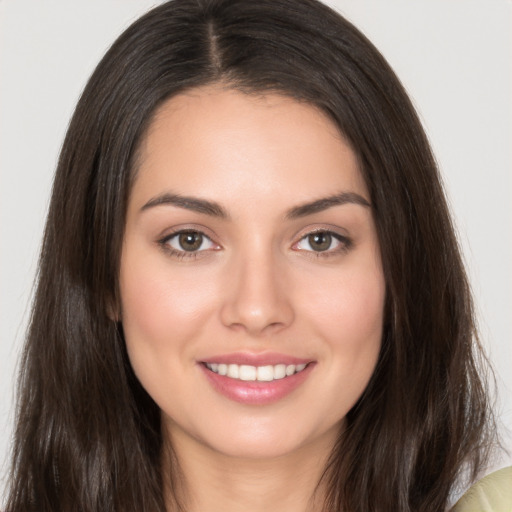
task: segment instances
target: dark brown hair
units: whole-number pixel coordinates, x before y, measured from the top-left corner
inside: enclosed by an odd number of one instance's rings
[[[385,322],[380,359],[366,391],[347,416],[347,430],[341,434],[324,475],[328,489],[325,511],[441,511],[447,506],[449,494],[463,466],[474,476],[484,461],[492,434],[492,418],[478,364],[480,349],[476,338],[470,292],[436,166],[421,124],[399,80],[373,45],[344,18],[315,0],[174,0],[155,8],[128,28],[105,55],[87,84],[72,118],[59,160],[41,254],[36,295],[20,373],[17,424],[7,511],[164,511],[161,465],[162,441],[159,410],[135,378],[127,357],[121,328],[108,314],[118,302],[118,273],[127,199],[133,177],[137,148],[157,108],[169,97],[191,88],[216,82],[249,93],[277,92],[317,106],[331,118],[355,151],[370,194],[387,285]]]

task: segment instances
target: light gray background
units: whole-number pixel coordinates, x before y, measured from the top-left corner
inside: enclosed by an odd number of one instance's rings
[[[504,424],[512,428],[512,172],[511,142],[512,138],[512,40],[511,33],[512,3],[507,0],[340,0],[329,2],[361,28],[389,60],[411,95],[421,115],[439,161],[458,228],[476,298],[483,340],[489,352],[498,376],[499,397],[498,412]],[[0,357],[0,479],[5,473],[6,457],[12,428],[15,367],[27,321],[32,284],[54,168],[69,118],[86,80],[108,46],[123,29],[156,2],[147,0],[0,0]]]

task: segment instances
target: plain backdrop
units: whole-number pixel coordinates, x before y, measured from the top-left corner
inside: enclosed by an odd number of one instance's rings
[[[498,413],[503,424],[512,429],[512,98],[512,2],[506,0],[339,0],[328,2],[352,21],[375,43],[397,72],[417,107],[438,159],[458,229],[476,299],[482,336],[497,373],[499,393]],[[122,30],[157,1],[141,0],[0,0],[0,412],[0,478],[5,479],[6,461],[13,420],[15,369],[27,322],[32,287],[54,168],[69,119],[85,82],[104,52]]]

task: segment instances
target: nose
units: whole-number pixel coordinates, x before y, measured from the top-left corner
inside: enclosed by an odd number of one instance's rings
[[[287,284],[286,273],[276,262],[269,250],[268,252],[263,254],[239,255],[237,262],[230,265],[221,311],[221,321],[228,328],[238,330],[243,330],[252,336],[256,337],[280,331],[289,326],[294,321],[294,311],[291,300],[290,288]]]

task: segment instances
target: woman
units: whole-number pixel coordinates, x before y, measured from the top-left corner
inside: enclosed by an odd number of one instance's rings
[[[132,25],[114,44],[91,77],[73,117],[59,161],[40,264],[40,277],[22,367],[21,390],[9,510],[258,510],[269,507],[298,510],[443,510],[463,469],[473,480],[485,461],[493,425],[477,363],[480,354],[475,335],[470,294],[433,157],[415,112],[394,74],[375,48],[350,23],[315,1],[176,1],[163,4]]]

